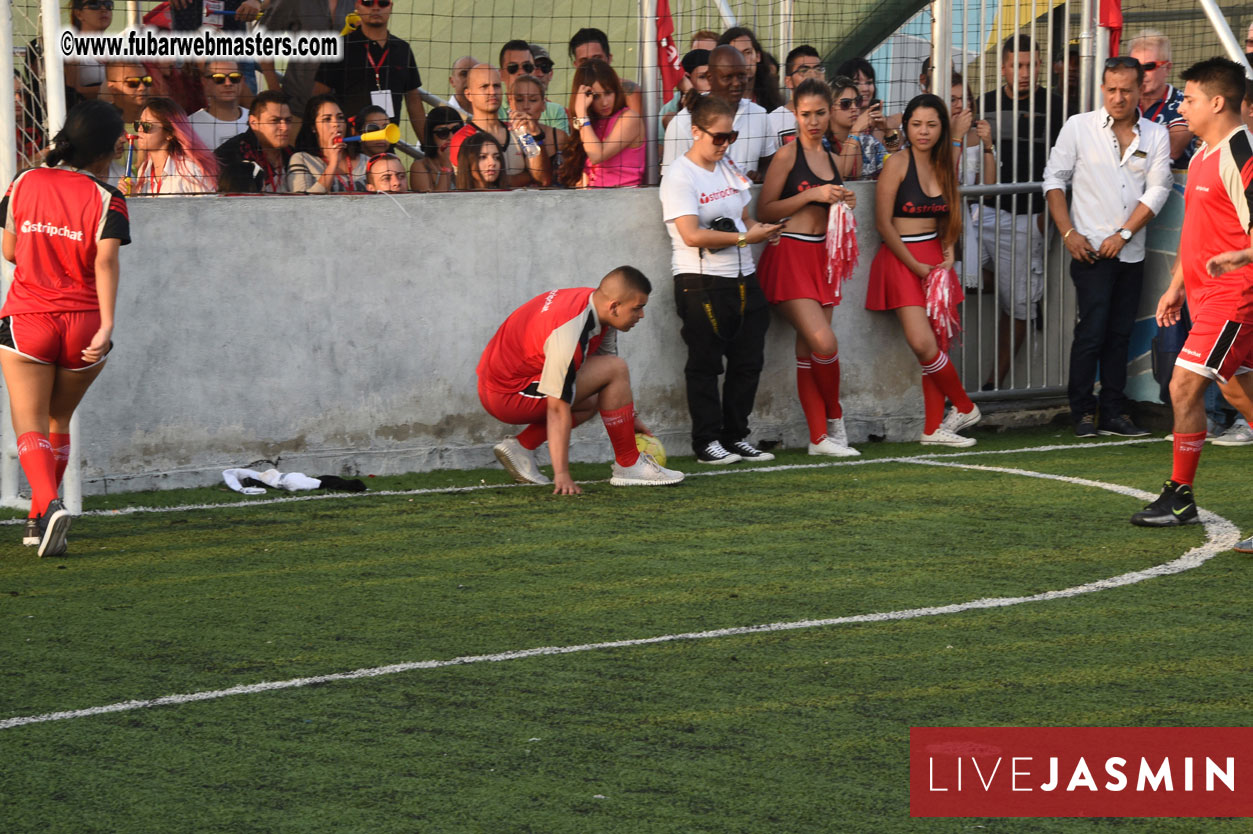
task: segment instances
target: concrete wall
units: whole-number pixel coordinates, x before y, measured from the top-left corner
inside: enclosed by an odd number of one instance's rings
[[[656,284],[646,319],[619,342],[632,368],[638,408],[672,451],[687,454],[689,426],[681,378],[685,354],[673,305],[669,240],[663,228],[656,189],[614,191],[376,196],[132,199],[133,244],[124,248],[115,351],[81,410],[86,491],[203,485],[219,480],[221,470],[267,457],[285,471],[379,474],[493,463],[490,447],[510,430],[480,411],[473,372],[481,350],[505,316],[526,299],[555,287],[590,285],[615,266],[628,262],[642,269]],[[916,437],[922,413],[919,373],[893,315],[863,310],[867,268],[879,243],[871,216],[872,184],[857,184],[862,265],[835,314],[843,372],[843,399],[853,439]],[[754,421],[755,437],[796,445],[806,440],[794,385],[793,336],[785,321],[775,318]],[[575,459],[608,460],[604,430],[596,421],[575,431]]]

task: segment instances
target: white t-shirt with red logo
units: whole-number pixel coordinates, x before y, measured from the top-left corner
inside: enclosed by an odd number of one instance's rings
[[[95,284],[95,263],[98,240],[117,239],[124,245],[130,242],[128,213],[124,198],[119,191],[87,174],[65,168],[35,168],[21,173],[12,183],[0,204],[5,230],[16,236],[16,261],[14,281],[5,300],[0,316],[23,313],[98,310],[99,305]]]
[[[721,216],[733,221],[738,232],[747,231],[741,215],[751,199],[748,182],[725,163],[720,163],[710,172],[683,155],[673,161],[660,187],[663,217],[672,240],[672,274],[699,273],[727,277],[752,274],[755,270],[752,253],[748,247],[741,248],[733,244],[717,252],[702,250],[684,243],[674,220],[685,215],[696,215],[701,228],[712,228],[712,222]]]

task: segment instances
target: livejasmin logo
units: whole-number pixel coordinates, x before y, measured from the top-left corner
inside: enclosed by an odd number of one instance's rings
[[[1088,728],[911,728],[910,747],[911,817],[1182,817],[1253,816],[1253,728]]]

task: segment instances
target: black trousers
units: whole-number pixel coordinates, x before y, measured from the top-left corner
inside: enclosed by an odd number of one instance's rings
[[[1128,347],[1141,295],[1144,262],[1124,263],[1114,259],[1098,259],[1094,264],[1071,261],[1071,274],[1075,287],[1079,319],[1075,326],[1069,367],[1068,394],[1073,419],[1098,411],[1098,398],[1093,392],[1099,366],[1101,385],[1099,404],[1102,419],[1114,418],[1126,412],[1125,388],[1127,379]]]
[[[732,278],[688,273],[675,276],[675,297],[678,314],[682,322],[681,335],[689,351],[685,369],[687,401],[692,422],[692,448],[698,452],[715,439],[725,444],[745,439],[749,433],[748,423],[764,361],[764,342],[769,323],[769,306],[754,274]],[[725,372],[725,379],[720,393],[718,377]]]

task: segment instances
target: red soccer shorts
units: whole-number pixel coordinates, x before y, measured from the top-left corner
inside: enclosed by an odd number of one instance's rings
[[[1205,318],[1197,318],[1175,363],[1202,376],[1226,382],[1242,371],[1241,367],[1253,364],[1253,324]]]
[[[478,390],[481,403],[489,414],[501,422],[512,425],[526,425],[545,421],[547,412],[547,396],[529,396],[518,393],[502,393],[486,388],[480,379]]]
[[[39,363],[53,365],[72,370],[84,370],[103,362],[104,358],[95,363],[86,363],[81,352],[89,346],[100,325],[99,311],[85,311],[24,313],[11,315],[0,320],[0,349],[6,349]]]

